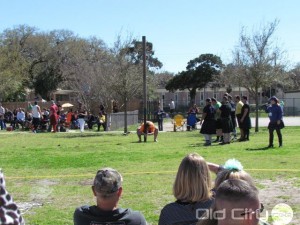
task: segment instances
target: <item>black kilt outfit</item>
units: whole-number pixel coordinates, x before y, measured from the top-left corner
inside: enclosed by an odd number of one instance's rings
[[[210,105],[206,105],[203,109],[203,113],[206,113],[206,115],[202,124],[200,131],[201,134],[216,134],[216,124],[215,115],[215,111],[214,107]]]
[[[223,133],[229,133],[233,131],[233,127],[231,119],[231,107],[230,103],[225,103],[227,104],[224,104],[219,108],[221,112],[221,116],[222,130]]]
[[[242,129],[247,130],[251,129],[252,125],[251,127],[251,120],[249,114],[250,116],[250,107],[248,103],[245,103],[242,108],[241,113],[242,116],[241,117],[245,114],[244,113],[245,109],[248,109],[248,114],[247,112],[246,116],[241,124],[240,124]]]

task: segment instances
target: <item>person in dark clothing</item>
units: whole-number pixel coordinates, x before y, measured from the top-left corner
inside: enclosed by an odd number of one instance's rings
[[[206,106],[203,108],[203,112],[202,117],[200,121],[200,125],[202,125],[200,131],[200,133],[204,135],[205,139],[205,146],[210,146],[211,144],[211,136],[214,134],[216,134],[216,126],[215,113],[215,109],[212,105],[211,103],[212,103],[210,98],[206,99]]]
[[[243,137],[242,135],[240,141],[249,141],[249,134],[251,127],[250,111],[250,107],[249,105],[247,96],[243,96],[242,99],[242,101],[244,104],[241,111],[241,116],[242,114],[240,121],[241,126],[244,132],[243,133]]]
[[[158,109],[155,113],[156,118],[158,123],[158,127],[159,131],[163,131],[163,119],[165,114],[164,110],[159,107],[158,108]]]
[[[223,142],[219,143],[222,144],[230,144],[230,132],[234,131],[233,130],[233,128],[231,120],[231,105],[228,101],[228,97],[224,95],[221,107],[218,109],[221,111],[221,115],[220,115],[222,127],[223,138]]]
[[[237,138],[236,129],[237,125],[236,118],[236,105],[234,101],[233,100],[231,95],[228,95],[228,100],[231,106],[231,120],[233,128],[233,137],[232,139],[236,140]]]
[[[278,137],[279,144],[279,147],[282,147],[282,138],[281,129],[284,128],[284,124],[282,118],[283,114],[282,109],[278,103],[279,103],[278,99],[274,96],[270,98],[270,101],[271,105],[267,107],[266,112],[268,114],[270,121],[268,126],[269,132],[269,148],[273,148],[274,131],[275,129]]]
[[[90,112],[88,112],[88,117],[87,124],[89,129],[93,129],[93,125],[97,123],[97,117],[95,116]]]
[[[94,182],[92,188],[93,193],[96,198],[97,205],[91,206],[82,206],[77,208],[74,213],[74,225],[98,225],[102,224],[119,225],[146,225],[147,223],[144,217],[140,212],[129,209],[118,208],[118,203],[123,191],[122,187],[122,183],[123,179],[121,175],[117,170],[110,168],[103,168],[98,171],[94,179]]]

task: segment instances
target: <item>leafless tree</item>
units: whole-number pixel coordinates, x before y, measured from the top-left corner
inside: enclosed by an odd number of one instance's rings
[[[276,44],[273,38],[274,33],[279,23],[278,19],[273,21],[273,22],[263,25],[256,31],[251,34],[247,34],[245,28],[242,29],[238,46],[234,50],[232,67],[233,65],[232,75],[230,81],[243,87],[249,91],[251,97],[254,98],[256,107],[256,116],[255,131],[258,132],[258,116],[260,87],[261,89],[269,85],[274,81],[278,81],[285,74],[284,70],[285,66],[284,59],[284,53]]]

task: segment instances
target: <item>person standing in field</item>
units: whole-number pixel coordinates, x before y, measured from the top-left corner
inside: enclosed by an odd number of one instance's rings
[[[4,114],[5,116],[5,109],[0,102],[0,126],[1,130],[5,129],[6,126],[5,125]]]
[[[243,130],[243,135],[240,140],[241,141],[249,141],[249,134],[251,127],[250,111],[250,107],[249,105],[247,96],[243,96],[242,98],[243,106],[241,110],[241,116],[240,123]]]
[[[241,138],[244,137],[244,132],[241,126],[241,124],[240,120],[242,116],[241,111],[244,104],[241,100],[240,96],[236,95],[235,97],[236,109],[235,111],[236,117],[240,131],[240,136],[239,140],[243,139]]]
[[[217,99],[215,98],[211,98],[212,102],[212,106],[215,108],[216,128],[216,133],[217,137],[215,141],[214,139],[214,142],[223,142],[222,126],[221,117],[220,118],[221,114],[221,113],[219,109],[221,106],[222,105],[221,102],[217,101]]]
[[[272,104],[268,106],[266,110],[266,114],[267,112],[270,120],[268,127],[269,131],[269,144],[268,148],[273,148],[274,132],[275,129],[278,137],[279,147],[282,147],[282,138],[281,129],[284,128],[284,124],[282,119],[283,117],[283,115],[282,108],[280,107],[278,99],[274,96],[270,98],[270,103]]]
[[[160,106],[158,106],[158,110],[154,113],[156,117],[158,123],[158,127],[159,131],[163,131],[163,120],[165,113],[163,110]]]
[[[204,146],[210,146],[211,144],[212,134],[213,136],[216,132],[216,128],[215,111],[214,107],[212,106],[211,99],[209,98],[207,99],[206,100],[206,106],[203,108],[203,112],[202,117],[200,121],[200,125],[202,125],[200,131],[201,135],[202,133],[205,139],[205,143]]]
[[[230,144],[230,132],[234,131],[233,130],[233,128],[231,120],[231,105],[228,101],[228,97],[226,96],[223,97],[221,108],[220,106],[219,110],[221,111],[220,117],[221,119],[223,138],[223,142],[219,143],[222,144]]]
[[[169,104],[170,110],[170,114],[172,118],[175,110],[175,103],[172,98]]]
[[[31,106],[32,115],[33,119],[32,121],[33,127],[33,132],[36,133],[39,125],[40,125],[41,117],[42,113],[40,107],[37,102],[38,101],[35,101],[33,106]]]
[[[58,116],[58,106],[56,105],[54,100],[52,100],[52,104],[50,108],[50,114],[49,116],[50,120],[50,124],[48,130],[50,132],[51,132],[51,128],[53,128],[52,132],[57,132]]]
[[[87,112],[85,108],[83,107],[82,103],[79,103],[78,112],[78,119],[80,130],[80,132],[84,132],[85,120],[86,115],[87,117]]]

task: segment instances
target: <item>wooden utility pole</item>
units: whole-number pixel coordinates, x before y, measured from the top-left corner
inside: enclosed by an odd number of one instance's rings
[[[147,140],[147,132],[146,128],[147,114],[147,93],[146,76],[146,36],[144,36],[142,37],[143,55],[143,95],[144,115],[144,134],[145,132],[144,138],[144,142],[148,141]]]

